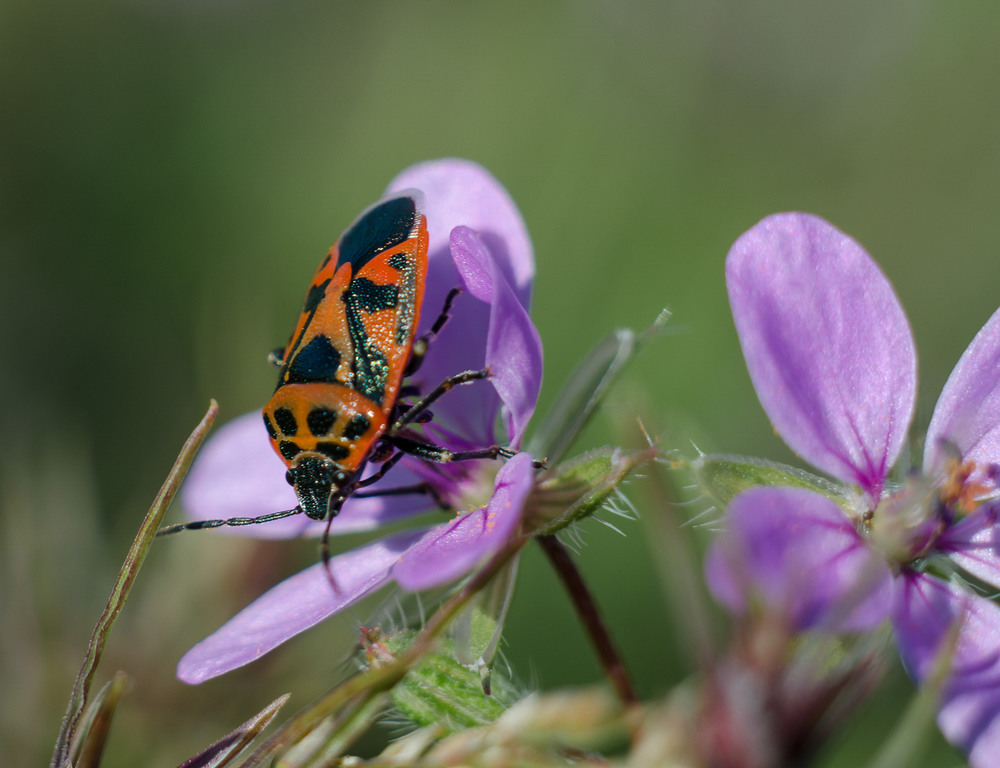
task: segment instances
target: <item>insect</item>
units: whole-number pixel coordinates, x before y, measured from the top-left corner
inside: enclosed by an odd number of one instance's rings
[[[207,520],[164,527],[156,535],[168,535],[182,530],[258,524],[302,513],[311,519],[332,521],[350,494],[377,481],[406,453],[439,463],[482,458],[511,457],[514,452],[496,445],[477,450],[455,452],[423,441],[406,428],[429,418],[428,406],[453,387],[489,377],[488,370],[466,371],[445,380],[413,406],[400,404],[404,376],[416,371],[429,344],[445,324],[458,289],[451,291],[440,315],[425,338],[416,338],[427,272],[428,231],[425,217],[420,212],[420,194],[412,191],[390,196],[365,210],[330,249],[313,276],[296,325],[286,346],[271,353],[270,360],[281,368],[276,390],[263,410],[263,422],[275,450],[287,467],[286,479],[296,491],[297,507],[256,517]],[[387,494],[426,492],[442,503],[431,487],[414,486],[383,491]],[[383,466],[364,480],[360,476],[368,461],[381,461]]]

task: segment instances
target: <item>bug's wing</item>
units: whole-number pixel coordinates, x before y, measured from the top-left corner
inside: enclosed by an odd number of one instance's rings
[[[343,310],[343,324],[353,353],[351,387],[389,411],[395,402],[417,329],[426,279],[428,238],[425,217],[418,211],[419,199],[415,194],[406,193],[387,199],[368,209],[345,233],[338,245],[338,276],[349,264],[354,274],[339,296]]]
[[[284,352],[278,388],[288,384],[315,383],[339,383],[351,385],[354,349],[351,337],[348,331],[342,297],[352,281],[350,264],[337,268],[335,245],[327,255],[315,274],[306,295],[299,318],[288,345]]]
[[[417,327],[426,273],[427,234],[425,218],[419,213],[419,192],[397,194],[367,208],[343,234],[320,264],[310,283],[296,327],[285,351],[278,386],[295,383],[317,382],[342,383],[356,390],[377,403],[392,407]]]

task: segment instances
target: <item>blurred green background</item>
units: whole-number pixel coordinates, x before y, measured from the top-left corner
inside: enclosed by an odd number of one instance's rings
[[[647,348],[579,447],[639,439],[611,428],[639,417],[668,447],[739,452],[794,462],[759,410],[733,331],[721,272],[727,249],[739,234],[769,212],[794,209],[819,213],[865,244],[892,281],[910,317],[921,356],[917,428],[924,426],[949,369],[1000,299],[1000,186],[998,5],[991,2],[636,2],[629,0],[390,3],[145,0],[61,4],[8,0],[0,6],[0,331],[3,339],[0,501],[2,512],[2,741],[11,765],[46,760],[84,647],[129,540],[189,430],[215,396],[225,419],[262,405],[274,382],[264,354],[285,338],[317,260],[345,225],[407,164],[442,156],[472,157],[493,171],[519,204],[536,246],[538,269],[534,313],[547,350],[543,412],[568,372],[595,341],[615,326],[645,327],[665,305],[673,311],[669,335]],[[171,765],[218,736],[286,689],[299,707],[331,684],[366,612],[325,623],[265,661],[194,689],[174,681],[171,671],[181,653],[266,587],[317,557],[312,542],[263,544],[207,535],[158,543],[115,633],[103,674],[123,667],[134,679],[112,738],[110,765]],[[625,522],[625,538],[590,522],[580,558],[644,696],[658,696],[691,673],[683,649],[684,617],[667,620],[653,561],[664,548],[643,522]],[[545,688],[599,681],[600,673],[553,575],[534,551],[525,560],[505,650],[517,674]],[[897,667],[887,688],[824,757],[824,766],[852,765],[875,750],[883,729],[896,722],[913,688]],[[920,765],[937,766],[958,760],[936,734]],[[662,514],[637,483],[630,494],[645,516]],[[682,520],[702,510],[695,505],[671,512]]]

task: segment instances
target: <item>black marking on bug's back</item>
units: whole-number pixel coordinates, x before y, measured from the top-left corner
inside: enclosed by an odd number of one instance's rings
[[[351,263],[355,274],[376,255],[401,243],[410,237],[417,219],[416,201],[410,196],[401,196],[378,203],[363,214],[343,235],[338,244],[338,268],[345,263]]]
[[[375,402],[383,403],[389,371],[388,358],[368,337],[362,313],[371,314],[396,307],[399,299],[398,288],[393,285],[379,285],[366,278],[355,278],[341,297],[344,302],[348,330],[355,350],[352,365],[354,376],[353,388]]]
[[[282,440],[279,444],[278,448],[281,455],[286,461],[292,461],[298,454],[302,452],[301,448],[293,442],[286,440]]]
[[[287,372],[290,361],[286,356],[290,353],[295,357],[294,352],[301,343],[302,339],[310,327],[318,307],[322,303],[331,280],[329,278],[321,283],[311,286],[304,301],[302,313],[308,315],[301,328],[298,337],[291,341],[281,353],[283,367],[279,377],[278,387],[287,382]],[[329,261],[330,257],[328,253],[324,260],[324,264]]]
[[[288,408],[281,407],[275,410],[273,414],[274,420],[277,427],[283,435],[288,437],[295,436],[298,430],[298,425],[294,413]]]
[[[389,266],[399,271],[401,271],[409,266],[410,262],[410,256],[406,253],[396,253],[389,258],[387,262]]]
[[[313,338],[288,361],[278,384],[278,389],[285,384],[322,382],[333,383],[337,381],[336,374],[341,364],[341,354],[333,345],[327,336],[320,334]]]
[[[316,437],[321,437],[327,435],[332,427],[336,420],[337,411],[317,405],[310,411],[307,417],[307,425],[311,434]]]
[[[305,324],[305,328],[325,296],[328,287],[331,280],[328,278],[321,283],[310,286],[303,304],[303,313],[311,314],[309,320]]]
[[[398,300],[398,288],[394,284],[383,285],[377,284],[366,278],[355,278],[343,295],[343,301],[348,305],[349,313],[352,309],[355,315],[362,310],[370,314],[380,311],[396,307]]]
[[[276,440],[278,436],[278,433],[268,414],[266,412],[263,416],[263,420],[267,431],[271,439]]]
[[[343,437],[348,440],[353,441],[365,434],[371,428],[371,423],[369,419],[362,414],[356,414],[346,426],[343,431]]]
[[[327,442],[318,442],[315,448],[316,451],[328,457],[334,461],[341,461],[349,456],[350,450],[346,447],[337,443]]]
[[[414,332],[414,323],[416,308],[416,277],[415,260],[411,254],[403,253],[396,253],[388,261],[388,265],[399,272],[397,302],[399,309],[397,317],[397,324],[395,338],[397,346],[406,345]]]

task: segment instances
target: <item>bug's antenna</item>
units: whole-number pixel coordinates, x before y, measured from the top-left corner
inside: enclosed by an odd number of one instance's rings
[[[292,509],[275,512],[255,517],[236,517],[225,519],[216,519],[197,521],[166,526],[157,531],[156,537],[171,535],[186,530],[199,530],[230,526],[234,527],[261,524],[296,515],[302,512],[301,507],[297,506]]]

